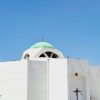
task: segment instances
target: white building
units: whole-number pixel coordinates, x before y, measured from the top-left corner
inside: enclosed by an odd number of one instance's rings
[[[24,52],[21,60],[19,61],[4,62],[0,62],[0,100],[100,100],[100,68],[96,68],[91,66],[87,61],[83,60],[75,59],[65,58],[61,52],[55,48],[50,44],[45,42],[39,42]]]

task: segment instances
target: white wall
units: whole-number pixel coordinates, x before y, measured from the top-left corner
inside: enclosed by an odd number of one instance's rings
[[[59,59],[42,59],[37,61],[35,60],[29,61],[28,68],[28,100],[68,100],[68,86],[67,82],[68,84],[67,75],[67,60]]]
[[[47,61],[41,61],[37,60],[39,61],[31,60],[33,61],[29,61],[28,66],[28,100],[47,100]]]
[[[0,100],[27,100],[27,62],[25,61],[15,61],[13,62],[0,62],[0,95],[2,95],[0,98]]]
[[[3,100],[76,100],[75,95],[73,92],[77,87],[82,91],[82,96],[80,93],[79,95],[79,99],[82,100],[89,100],[90,98],[90,96],[94,98],[93,100],[100,100],[100,68],[91,68],[86,61],[82,60],[71,59],[65,60],[67,59],[33,59],[35,60],[27,61],[23,60],[19,61],[9,62],[0,62],[0,99]],[[75,72],[76,72],[80,75],[77,77],[75,77]],[[69,94],[69,99],[68,96],[68,92]]]
[[[100,68],[91,68],[91,66],[89,66],[87,61],[83,60],[71,59],[65,60],[67,59],[39,59],[35,60],[29,61],[29,65],[28,74],[29,74],[28,79],[28,100],[76,100],[76,95],[72,92],[77,88],[81,91],[83,92],[81,93],[79,93],[79,100],[90,100],[90,97],[93,97],[93,100],[100,100]],[[78,76],[75,76],[76,71],[78,74]],[[68,99],[68,95],[69,93],[69,97]]]
[[[76,90],[77,87],[78,89],[82,92],[78,94],[78,96],[79,100],[88,100],[89,98],[89,92],[88,87],[89,89],[88,84],[88,65],[87,61],[74,59],[68,59],[68,86],[69,90],[68,88],[69,92],[68,91],[69,95],[69,100],[76,100],[76,96],[75,92],[72,92]],[[77,75],[79,76],[75,76],[75,73],[79,74]]]
[[[97,67],[92,68],[92,66],[89,71],[89,76],[91,77],[89,77],[90,91],[90,96],[95,100],[100,100],[100,68],[95,68]]]
[[[68,100],[68,86],[67,82],[68,84],[67,73],[67,60],[65,59],[50,59],[48,63],[48,71],[49,75],[48,73],[48,79],[49,93],[49,100]]]

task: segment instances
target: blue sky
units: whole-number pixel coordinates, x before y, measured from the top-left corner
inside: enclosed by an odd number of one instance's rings
[[[30,47],[35,43],[41,41],[41,37],[44,36],[44,40],[51,43],[52,44],[60,50],[61,50],[66,57],[69,56],[73,58],[78,58],[85,59],[89,60],[89,62],[96,65],[100,64],[100,12],[100,1],[92,0],[1,0],[0,3],[0,60],[4,61],[16,59],[20,59],[24,50]]]

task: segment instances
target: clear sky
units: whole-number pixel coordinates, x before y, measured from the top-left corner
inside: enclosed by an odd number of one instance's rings
[[[32,45],[37,42],[41,41],[41,37],[44,36],[44,40],[51,43],[52,44],[60,50],[61,50],[66,57],[69,56],[73,58],[78,58],[85,59],[89,60],[90,63],[95,64],[100,64],[100,0],[96,1],[97,0],[0,0],[0,60],[4,61],[16,59],[20,59],[24,50],[29,48]]]

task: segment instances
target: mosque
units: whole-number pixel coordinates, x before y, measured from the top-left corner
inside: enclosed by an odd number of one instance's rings
[[[50,44],[46,42],[39,42],[34,45],[30,48],[24,51],[21,60],[17,61],[1,62],[0,63],[0,100],[100,100],[100,68],[94,67],[87,62],[89,61],[85,60],[77,59],[65,58],[61,51],[60,51]]]

